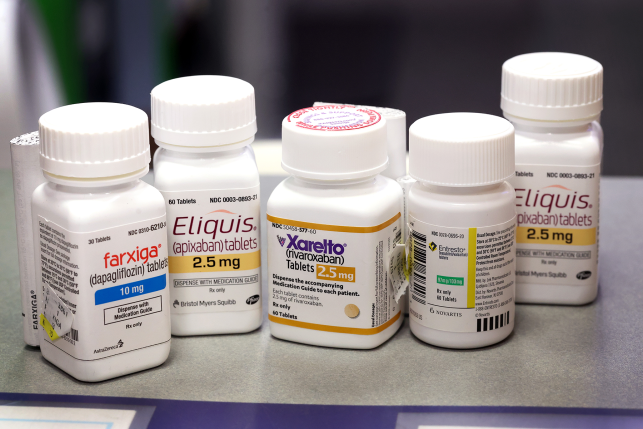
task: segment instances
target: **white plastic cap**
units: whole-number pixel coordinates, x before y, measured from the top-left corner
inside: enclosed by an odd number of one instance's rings
[[[388,166],[381,174],[392,179],[396,179],[406,175],[406,115],[404,111],[386,107],[381,107],[362,105],[351,105],[360,108],[364,108],[377,111],[380,115],[386,119],[387,129],[387,138],[388,156],[389,162]],[[332,105],[343,104],[345,103],[339,103],[315,102],[313,106]]]
[[[544,52],[520,55],[510,59],[503,64],[502,73],[501,107],[505,114],[524,119],[544,121],[576,121],[584,119],[591,121],[599,115],[603,107],[603,68],[600,63],[588,57],[567,53]]]
[[[147,115],[141,110],[128,105],[112,103],[85,103],[65,106],[49,111],[40,117],[39,124],[40,146],[40,163],[43,170],[52,175],[76,178],[102,178],[129,174],[147,168],[150,160],[148,121]]]
[[[515,172],[514,127],[510,122],[500,117],[477,113],[445,113],[421,118],[412,125],[409,130],[410,151],[409,158],[410,163],[409,168],[410,175],[418,181],[436,185],[458,187],[480,186],[499,183],[511,177]]]
[[[282,123],[282,168],[293,175],[316,180],[347,180],[377,175],[387,167],[387,145],[386,122],[377,111],[345,105],[325,105],[298,110],[286,117]]]
[[[170,80],[156,86],[151,93],[151,135],[160,145],[167,144],[188,147],[208,147],[230,145],[246,145],[252,142],[257,131],[255,108],[254,88],[251,84],[236,78],[224,76],[192,76]]]

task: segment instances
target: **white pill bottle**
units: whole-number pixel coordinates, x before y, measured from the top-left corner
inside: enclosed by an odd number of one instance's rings
[[[410,289],[410,328],[415,336],[431,345],[461,349],[487,346],[505,339],[513,331],[515,316],[515,196],[513,188],[506,182],[514,173],[514,128],[508,121],[496,116],[474,113],[448,113],[421,118],[410,127],[409,173],[416,181],[409,193],[410,262],[412,273]]]
[[[517,249],[516,296],[517,302],[530,303],[579,305],[591,302],[596,298],[598,289],[598,243],[600,174],[603,145],[603,131],[598,122],[603,106],[603,67],[593,59],[574,54],[549,52],[521,55],[506,61],[503,66],[501,104],[505,117],[512,122],[516,130],[516,173],[512,183],[516,190],[517,228]]]
[[[88,103],[61,107],[44,114],[39,121],[41,164],[47,182],[34,191],[32,199],[36,277],[41,287],[39,309],[42,325],[50,329],[40,329],[40,347],[44,358],[78,380],[96,382],[160,365],[168,358],[171,340],[169,304],[167,244],[165,206],[162,196],[156,189],[140,180],[149,170],[150,152],[147,114],[137,108],[114,103]],[[53,301],[68,311],[67,317],[58,311],[44,323],[45,299],[51,305]],[[70,330],[53,333],[51,327],[58,329],[68,317],[72,319]]]
[[[324,105],[299,110],[286,117],[282,124],[283,155],[282,167],[292,175],[276,187],[267,204],[268,226],[268,258],[269,290],[268,309],[271,334],[278,338],[301,343],[338,348],[369,349],[379,346],[395,334],[404,320],[399,305],[395,300],[388,274],[387,258],[401,239],[401,205],[402,191],[395,181],[378,174],[388,166],[386,121],[374,110],[343,105]]]
[[[164,196],[167,206],[172,334],[182,336],[216,334],[245,333],[257,329],[262,321],[260,237],[260,179],[251,144],[257,131],[253,86],[243,80],[224,76],[193,76],[167,81],[154,88],[151,94],[152,102],[151,133],[159,147],[154,157],[155,186]]]

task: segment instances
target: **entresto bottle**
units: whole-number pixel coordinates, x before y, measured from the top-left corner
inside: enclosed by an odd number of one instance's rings
[[[259,174],[251,146],[257,129],[253,86],[244,81],[227,76],[194,76],[166,81],[152,90],[152,135],[160,148],[154,155],[155,186],[162,192],[167,204],[172,335],[192,335],[242,333],[257,329],[262,323]]]
[[[280,183],[271,196],[267,204],[268,230],[269,317],[271,333],[275,337],[301,343],[340,348],[367,349],[377,347],[391,337],[402,324],[400,305],[396,302],[389,276],[387,260],[401,239],[401,188],[392,180],[379,175],[387,166],[386,121],[374,110],[343,105],[324,105],[296,111],[284,119],[282,126],[283,153],[282,166],[292,176]]]
[[[504,63],[502,71],[502,108],[505,116],[516,128],[516,173],[512,183],[516,190],[517,228],[517,247],[516,302],[581,305],[595,300],[598,288],[598,245],[600,173],[603,144],[603,131],[598,122],[602,108],[602,90],[603,68],[598,62],[583,56],[564,53],[534,53],[515,57]]]
[[[412,274],[410,289],[410,328],[414,335],[423,341],[437,346],[462,349],[487,346],[501,341],[511,333],[514,327],[515,249],[515,193],[507,181],[514,173],[514,128],[508,121],[495,116],[473,113],[448,113],[421,118],[410,127],[410,175],[417,180],[409,193],[410,263]]]
[[[170,348],[170,325],[165,204],[160,192],[138,179],[148,173],[150,157],[147,116],[143,111],[127,105],[105,103],[89,103],[61,107],[44,114],[39,121],[41,164],[47,182],[33,191],[32,210],[37,278],[40,288],[40,345],[43,356],[59,368],[81,381],[100,381],[160,365],[167,359]]]

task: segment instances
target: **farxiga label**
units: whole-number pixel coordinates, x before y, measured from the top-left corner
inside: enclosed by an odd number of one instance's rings
[[[43,288],[49,288],[70,309],[74,316],[70,331],[57,340],[45,339],[72,357],[83,360],[94,360],[163,343],[170,340],[169,293],[167,285],[168,273],[168,260],[165,216],[93,232],[79,233],[67,230],[41,216],[38,221],[39,250],[40,266],[39,273]]]

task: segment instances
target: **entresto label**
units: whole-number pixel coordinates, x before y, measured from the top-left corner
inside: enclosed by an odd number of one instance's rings
[[[169,257],[169,271],[171,306],[171,313],[197,313],[253,310],[261,307],[259,221],[260,211],[259,186],[241,189],[195,191],[174,191],[162,192],[167,204]]]
[[[517,231],[517,283],[557,284],[562,285],[582,285],[597,278],[598,258],[598,233],[600,165],[584,167],[550,166],[517,164],[515,177],[511,181],[516,191]]]
[[[54,291],[56,296],[73,314],[73,321],[68,334],[52,341],[48,334],[44,339],[77,360],[95,360],[163,343],[170,340],[170,323],[167,304],[169,297],[167,285],[168,262],[166,239],[166,216],[88,233],[79,233],[67,230],[39,215],[37,232],[41,247],[37,249],[41,264],[42,298],[49,291]]]
[[[268,215],[268,228],[269,320],[276,323],[312,330],[363,335],[372,335],[383,331],[400,317],[399,305],[395,301],[387,270],[387,257],[401,238],[400,213],[382,224],[369,227],[353,227],[302,222]]]
[[[483,332],[501,328],[513,321],[515,305],[515,218],[498,225],[475,228],[452,228],[428,224],[410,216],[409,225],[411,230],[410,251],[412,278],[410,288],[410,317],[420,324],[433,329],[451,332]]]

